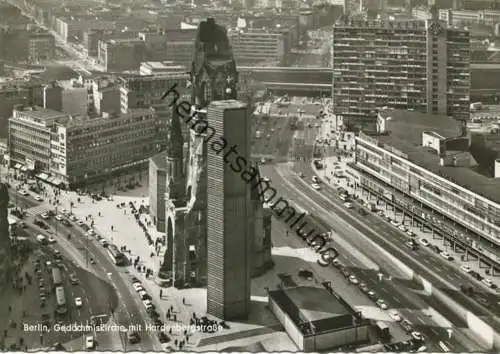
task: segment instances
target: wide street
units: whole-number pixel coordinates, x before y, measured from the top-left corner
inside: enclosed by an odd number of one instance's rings
[[[481,316],[500,316],[499,296],[483,284],[479,283],[469,276],[429,249],[420,250],[421,255],[415,256],[404,243],[410,239],[407,235],[385,221],[377,215],[373,214],[360,218],[356,210],[349,210],[344,207],[336,190],[329,186],[325,186],[319,193],[314,190],[315,196],[314,201],[320,206],[329,210],[334,210],[358,230],[383,246],[389,245],[396,256],[402,260],[418,273],[424,275],[435,285],[449,293],[458,301]],[[295,164],[294,171],[286,168],[281,170],[286,175],[291,177],[286,180],[299,188],[310,188],[309,184],[315,172],[308,163]],[[486,308],[472,301],[460,291],[460,285],[472,286],[483,298],[487,299],[488,307]],[[304,173],[304,179],[298,177],[295,171]],[[497,320],[491,320],[492,325],[497,325]],[[357,242],[362,242],[362,238],[356,238]],[[369,245],[364,241],[365,246]]]
[[[129,281],[129,277],[120,269],[112,263],[105,250],[94,238],[89,238],[78,226],[66,227],[54,219],[44,220],[53,229],[58,231],[55,237],[63,252],[72,259],[81,268],[94,274],[104,280],[114,288],[118,296],[118,306],[114,311],[114,315],[111,320],[120,325],[128,326],[134,324],[144,324],[149,318],[139,298],[133,289]],[[142,339],[140,343],[131,345],[122,340],[123,346],[127,346],[129,350],[161,350],[161,345],[154,333],[143,331],[140,335]],[[17,195],[17,202],[27,206],[40,205],[31,199]],[[101,343],[109,342],[108,336],[117,334],[101,332],[96,334],[96,342]],[[25,222],[37,232],[47,234],[31,222],[35,219],[30,215]],[[97,279],[94,285],[98,292],[102,287],[102,283]],[[92,257],[97,264],[93,265],[87,261]],[[44,204],[47,210],[54,208]],[[66,238],[68,234],[72,235],[70,239]],[[16,199],[11,196],[11,201]]]
[[[432,310],[421,288],[410,280],[404,273],[370,246],[356,242],[358,231],[332,213],[332,207],[327,209],[316,202],[319,198],[311,197],[313,190],[304,194],[305,186],[294,180],[296,176],[291,172],[286,175],[282,175],[286,167],[268,165],[262,168],[267,176],[271,178],[273,187],[277,189],[279,193],[293,203],[323,219],[330,230],[334,230],[337,235],[332,242],[343,257],[342,262],[389,304],[391,308],[395,308],[422,331],[430,341],[432,350],[441,351],[437,344],[441,340],[453,351],[462,351],[479,350],[479,346],[460,335],[448,339],[447,328],[451,327],[449,321],[458,331],[463,331],[464,323],[446,311],[439,309]],[[313,263],[312,267],[316,267],[324,279],[331,280],[335,283],[343,276],[333,267],[323,268]],[[285,241],[303,243],[298,237],[290,235]],[[385,275],[383,281],[379,282],[378,271]],[[344,287],[334,288],[342,295]],[[349,293],[347,298],[356,299],[355,294]],[[434,314],[429,318],[425,313],[431,310]],[[434,311],[439,312],[449,320],[444,319]],[[310,261],[315,262],[317,256]],[[380,269],[373,269],[379,265]]]

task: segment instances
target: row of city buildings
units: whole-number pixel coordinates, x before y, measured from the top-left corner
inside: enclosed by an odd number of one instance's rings
[[[46,31],[34,28],[27,24],[24,28],[12,28],[8,27],[0,28],[0,60],[12,63],[16,63],[20,62],[34,64],[50,61],[55,58],[56,49],[54,37]]]

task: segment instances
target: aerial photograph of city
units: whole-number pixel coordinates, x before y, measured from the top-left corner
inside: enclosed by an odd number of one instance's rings
[[[0,0],[0,352],[359,352],[500,353],[500,0]]]

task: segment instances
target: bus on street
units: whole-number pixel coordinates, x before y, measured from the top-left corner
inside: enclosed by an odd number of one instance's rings
[[[106,249],[109,256],[112,260],[115,265],[119,265],[120,266],[125,264],[125,257],[123,253],[119,251],[118,247],[115,245],[111,244],[110,243]]]
[[[56,313],[61,316],[64,316],[67,312],[67,307],[65,294],[63,286],[57,286],[55,290],[56,294],[56,305],[57,303],[56,309]]]
[[[58,286],[62,285],[62,277],[60,269],[56,267],[55,267],[53,268],[52,269],[52,279],[54,286]]]

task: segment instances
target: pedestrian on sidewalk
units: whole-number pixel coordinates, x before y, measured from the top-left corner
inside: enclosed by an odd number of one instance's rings
[[[160,290],[160,296],[159,294],[160,298],[161,300],[162,298],[163,292],[161,288]]]
[[[186,303],[184,296],[182,300],[183,305],[187,304]]]

